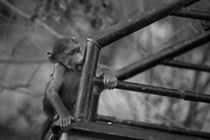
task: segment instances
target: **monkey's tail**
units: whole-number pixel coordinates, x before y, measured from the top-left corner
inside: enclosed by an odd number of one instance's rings
[[[48,118],[47,118],[41,128],[39,134],[39,140],[44,140],[45,135],[46,135],[50,128],[53,122],[53,121]]]

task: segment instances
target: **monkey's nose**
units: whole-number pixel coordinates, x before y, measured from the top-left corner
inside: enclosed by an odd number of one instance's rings
[[[84,60],[82,59],[83,60],[79,61],[78,65],[83,65],[84,64]]]
[[[84,56],[81,60],[81,64],[84,64],[85,61]]]

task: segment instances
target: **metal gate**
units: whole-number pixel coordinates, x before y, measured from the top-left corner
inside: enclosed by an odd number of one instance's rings
[[[158,20],[170,15],[205,20],[210,20],[210,14],[196,11],[181,10],[181,8],[186,7],[200,0],[174,0],[168,4],[149,12],[140,13],[105,30],[92,37],[87,39],[86,57],[79,88],[79,93],[76,105],[75,116],[74,115],[76,121],[73,125],[72,133],[76,135],[81,135],[86,138],[111,139],[128,139],[151,140],[205,140],[210,139],[210,133],[181,129],[139,122],[128,120],[120,120],[116,118],[105,116],[101,116],[97,115],[97,109],[99,97],[100,95],[92,92],[94,85],[102,85],[103,83],[101,79],[95,78],[96,67],[100,50],[107,45],[132,33]],[[171,59],[177,56],[202,45],[210,40],[210,31],[207,31],[191,39],[177,43],[177,44],[167,47],[154,54],[148,56],[138,62],[129,65],[115,72],[115,75],[119,78],[118,83],[116,88],[158,95],[182,99],[192,101],[210,103],[210,95],[202,94],[191,91],[181,91],[177,89],[171,89],[162,87],[158,87],[137,83],[126,82],[120,80],[124,80],[160,64],[174,67],[190,69],[208,72],[210,72],[210,67],[203,65],[199,65],[173,60]]]

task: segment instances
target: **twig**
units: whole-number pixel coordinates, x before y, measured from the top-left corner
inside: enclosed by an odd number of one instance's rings
[[[0,0],[0,2],[8,7],[19,15],[27,19],[29,19],[32,17],[28,14],[23,12],[11,4],[5,0]],[[37,20],[36,23],[37,23],[43,27],[49,32],[53,35],[58,38],[60,38],[64,37],[64,36],[58,33],[53,29],[46,24],[41,21],[42,20]]]
[[[146,102],[144,99],[143,101],[140,97],[141,102],[142,102],[146,105],[150,107],[152,110],[165,119],[172,124],[180,128],[182,128],[186,129],[186,127],[179,122],[175,120],[172,120],[171,118],[160,112],[159,113],[159,109],[157,109],[157,107],[152,104],[150,103],[152,102]]]
[[[33,72],[33,73],[29,79],[27,83],[30,84],[33,79],[38,71],[42,64],[43,63],[39,63],[39,64]]]
[[[18,14],[25,18],[30,19],[30,15],[27,14],[18,9],[14,6],[10,4],[10,3],[5,0],[1,0],[0,2],[7,6],[12,10]]]
[[[186,130],[186,127],[185,127],[179,122],[175,120],[173,120],[164,114],[158,111],[160,110],[156,107],[158,106],[155,106],[149,102],[142,99],[143,98],[138,98],[141,100],[139,101],[145,104],[145,105],[150,107],[152,110],[153,111],[165,119],[172,124],[180,128],[185,128]],[[126,90],[125,92],[128,94],[128,93]],[[134,111],[133,114],[135,114]],[[136,113],[136,114],[140,115],[137,113]]]
[[[48,61],[46,60],[28,60],[30,61],[26,60],[8,60],[0,59],[0,63],[7,64],[15,64],[20,65],[21,64],[26,65],[24,64],[29,64],[33,65],[34,64],[38,64],[43,63]]]
[[[40,99],[39,97],[43,94],[39,94],[35,95],[27,91],[21,90],[21,88],[25,88],[25,89],[29,88],[30,85],[20,85],[10,86],[12,87],[8,86],[0,85],[0,89],[3,90],[15,91],[17,93],[22,94],[33,97],[33,98]]]
[[[0,88],[12,90],[14,90],[22,88],[27,88],[31,85],[20,85],[10,86],[0,85]]]
[[[58,33],[46,24],[41,21],[42,20],[37,20],[36,22],[44,28],[51,34],[58,38],[63,38],[64,36]]]

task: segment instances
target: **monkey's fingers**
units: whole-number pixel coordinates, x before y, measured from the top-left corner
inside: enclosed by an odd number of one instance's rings
[[[112,80],[112,89],[114,89],[117,85],[117,78],[114,78],[113,82]]]
[[[61,125],[61,129],[63,132],[67,132],[65,120],[61,121],[60,127]]]
[[[108,81],[107,78],[104,78],[103,80],[104,88],[107,89],[108,83],[107,85]]]
[[[71,130],[71,117],[67,119],[67,128],[68,132]]]
[[[75,120],[73,116],[71,116],[71,121],[75,122]]]
[[[71,129],[71,118],[67,118],[63,120],[63,131],[65,132],[69,132]]]
[[[117,83],[117,78],[113,78],[110,80],[109,89],[114,89],[116,87]]]
[[[117,79],[116,77],[115,79],[114,88],[116,88],[118,80]]]
[[[56,114],[53,118],[54,121],[57,121],[59,119],[59,115]]]
[[[107,78],[106,89],[110,89],[108,90],[112,89],[112,82],[109,78],[108,80]]]
[[[111,81],[110,84],[109,90],[110,88],[110,90],[114,89],[114,81]]]

